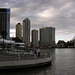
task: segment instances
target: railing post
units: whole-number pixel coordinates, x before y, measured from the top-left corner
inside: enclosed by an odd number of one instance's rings
[[[36,54],[34,54],[34,55],[35,65],[36,63]]]
[[[34,59],[36,59],[36,54],[34,54]]]
[[[20,61],[20,54],[18,52],[18,61]]]
[[[46,57],[46,52],[45,54],[45,59]]]
[[[49,53],[49,58],[51,55],[51,53]]]

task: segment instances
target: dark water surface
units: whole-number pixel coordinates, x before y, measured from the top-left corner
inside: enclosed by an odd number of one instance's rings
[[[3,70],[5,71],[0,71],[0,75],[75,75],[75,48],[61,48],[57,49],[51,49],[49,50],[45,49],[43,50],[50,51],[51,51],[53,58],[51,67],[50,65],[38,67],[26,69],[20,69],[10,70],[12,71],[8,70],[7,71]]]

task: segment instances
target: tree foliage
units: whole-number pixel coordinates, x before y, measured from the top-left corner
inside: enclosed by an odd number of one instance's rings
[[[6,39],[7,33],[6,31],[2,31],[1,34],[2,38],[5,39]]]

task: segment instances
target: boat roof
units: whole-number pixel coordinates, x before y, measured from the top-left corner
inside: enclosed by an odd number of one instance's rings
[[[17,43],[14,44],[24,44],[26,43],[22,43],[17,42]]]
[[[16,41],[8,40],[4,39],[4,43],[10,43],[14,44],[15,42]],[[0,40],[1,44],[3,41],[2,37]]]

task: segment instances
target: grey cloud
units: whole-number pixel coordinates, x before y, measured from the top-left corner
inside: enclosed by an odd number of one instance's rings
[[[15,26],[17,22],[21,22],[22,24],[23,19],[27,18],[28,17],[30,19],[31,23],[31,28],[34,28],[39,29],[40,27],[51,26],[55,27],[56,28],[56,32],[57,34],[61,34],[61,31],[63,35],[68,34],[73,34],[75,33],[74,29],[75,31],[74,27],[75,29],[75,7],[74,9],[75,4],[75,0],[20,0],[22,1],[18,0],[0,0],[0,6],[2,7],[6,7],[11,8],[11,28],[15,28]],[[39,15],[37,14],[42,13]],[[46,11],[47,10],[49,11]],[[44,12],[46,13],[43,13]],[[46,16],[48,17],[45,17]]]

